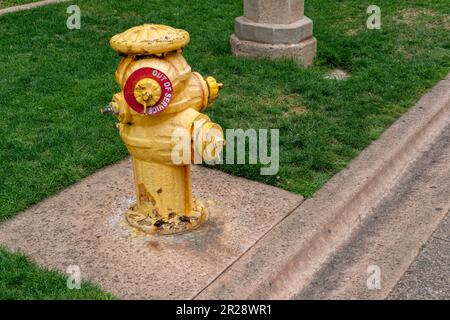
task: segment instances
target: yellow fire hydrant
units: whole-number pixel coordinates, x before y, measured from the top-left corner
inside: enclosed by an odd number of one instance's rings
[[[191,162],[212,161],[218,159],[223,143],[223,132],[220,126],[201,113],[209,103],[216,99],[221,85],[212,77],[203,78],[199,73],[193,72],[182,55],[182,48],[187,45],[190,39],[186,31],[162,25],[145,24],[128,30],[113,37],[110,42],[113,49],[124,56],[114,76],[123,92],[115,94],[111,103],[103,112],[109,111],[117,116],[120,135],[132,157],[137,203],[127,211],[126,220],[133,226],[144,232],[154,234],[172,234],[194,229],[207,219],[208,213],[200,201],[192,197],[190,166]]]

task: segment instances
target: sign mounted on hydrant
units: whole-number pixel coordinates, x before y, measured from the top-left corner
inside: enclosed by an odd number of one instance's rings
[[[218,97],[219,89],[223,87],[212,77],[203,78],[198,72],[192,72],[182,54],[182,50],[190,41],[189,35],[186,31],[162,25],[145,24],[128,30],[113,37],[109,44],[123,57],[114,76],[122,91],[114,95],[113,100],[109,106],[101,111],[114,113],[119,121],[117,125],[120,135],[132,157],[137,203],[127,211],[126,218],[131,225],[146,233],[157,234],[172,234],[194,229],[207,219],[208,213],[203,204],[192,196],[190,165],[196,159],[210,163],[219,158],[224,142],[222,129],[201,112]],[[180,141],[188,142],[188,147],[179,148]]]

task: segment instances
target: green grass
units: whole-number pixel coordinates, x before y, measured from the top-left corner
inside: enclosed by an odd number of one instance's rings
[[[101,290],[87,283],[82,283],[80,289],[67,289],[67,279],[57,271],[49,271],[43,268],[37,267],[33,264],[24,256],[12,253],[0,248],[0,300],[33,299],[59,300],[78,299],[96,299],[109,300],[114,298],[110,294],[102,292]]]
[[[0,9],[1,9],[18,5],[27,4],[29,3],[41,1],[42,0],[0,0]]]
[[[310,196],[374,140],[426,92],[450,71],[450,5],[448,0],[421,1],[415,0],[380,0],[376,2],[382,11],[382,30],[366,30],[366,9],[373,1],[359,0],[334,0],[306,1],[306,14],[314,20],[316,36],[318,40],[318,56],[314,67],[307,69],[300,68],[291,60],[251,60],[230,56],[229,37],[233,31],[234,17],[242,15],[242,2],[233,0],[175,1],[101,1],[81,0],[76,2],[82,10],[82,29],[69,31],[66,27],[68,2],[0,17],[0,110],[1,114],[0,221],[8,218],[101,168],[126,157],[127,153],[114,128],[114,119],[99,114],[99,108],[107,104],[118,89],[112,78],[120,58],[108,45],[110,37],[133,26],[148,22],[168,24],[191,32],[191,42],[184,53],[193,69],[205,75],[211,74],[227,85],[219,100],[207,110],[208,114],[225,128],[280,128],[280,171],[277,176],[259,176],[259,166],[241,165],[221,165],[221,170]],[[325,80],[324,75],[335,67],[351,73],[352,77],[344,82]]]
[[[111,36],[132,26],[148,22],[164,23],[189,30],[193,39],[184,53],[194,70],[213,75],[227,85],[221,97],[207,113],[225,128],[280,128],[281,164],[278,176],[260,177],[258,166],[222,166],[222,170],[310,196],[378,136],[419,98],[450,70],[450,35],[448,23],[448,1],[379,1],[383,16],[381,31],[365,29],[366,9],[370,1],[349,0],[343,1],[326,0],[306,2],[306,12],[315,21],[315,32],[319,45],[316,65],[309,69],[298,68],[293,61],[249,60],[230,56],[229,37],[233,29],[233,17],[242,14],[241,2],[237,1],[204,1],[195,3],[178,0],[169,3],[165,1],[95,1],[78,1],[82,11],[82,29],[69,31],[66,27],[66,4],[59,4],[0,17],[0,63],[3,75],[0,79],[0,108],[3,120],[0,124],[2,165],[0,169],[0,220],[7,218],[99,169],[126,157],[127,153],[114,128],[114,119],[99,114],[99,108],[108,103],[117,87],[112,78],[120,57],[107,45]],[[349,81],[339,82],[322,79],[324,74],[336,66],[353,74]],[[414,21],[404,8],[427,8],[433,15],[421,15]],[[308,111],[302,114],[288,111],[300,106]]]
[[[342,168],[450,70],[450,35],[448,23],[449,1],[379,1],[383,16],[381,31],[365,29],[366,9],[371,2],[351,0],[341,1],[324,0],[307,2],[307,14],[315,21],[315,35],[319,40],[318,56],[315,67],[306,70],[298,67],[291,61],[249,60],[229,55],[229,37],[233,29],[233,17],[241,14],[241,3],[237,1],[204,1],[195,3],[178,0],[168,3],[164,1],[126,1],[78,1],[82,11],[82,29],[69,31],[65,26],[67,4],[60,4],[0,17],[0,63],[4,75],[0,80],[2,122],[0,126],[2,156],[0,206],[0,220],[11,216],[102,167],[124,158],[127,154],[113,126],[113,119],[99,115],[98,109],[107,103],[117,88],[112,77],[120,58],[109,48],[108,41],[111,36],[132,26],[148,22],[164,23],[189,30],[193,39],[184,53],[195,70],[215,76],[227,85],[221,97],[207,113],[225,128],[280,128],[281,166],[278,176],[260,177],[258,166],[222,166],[222,170],[310,196]],[[349,81],[339,82],[322,79],[324,74],[336,66],[353,74]],[[424,7],[433,15],[423,14],[413,20],[410,13]],[[302,105],[308,112],[301,114],[288,111]]]

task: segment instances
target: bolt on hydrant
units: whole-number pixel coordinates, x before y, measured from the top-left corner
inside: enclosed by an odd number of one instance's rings
[[[208,116],[201,113],[208,105],[218,97],[219,89],[223,87],[212,77],[203,78],[198,72],[192,72],[182,54],[182,49],[190,41],[189,35],[186,31],[162,25],[145,24],[128,30],[113,37],[110,42],[113,49],[123,56],[115,75],[116,80],[122,91],[114,95],[113,102],[101,112],[111,112],[117,116],[119,133],[132,157],[137,203],[127,211],[126,218],[131,225],[146,233],[157,234],[172,234],[194,229],[207,219],[208,212],[199,200],[193,199],[191,185],[190,164],[205,161],[210,163],[218,160],[224,143],[222,127],[210,121]]]

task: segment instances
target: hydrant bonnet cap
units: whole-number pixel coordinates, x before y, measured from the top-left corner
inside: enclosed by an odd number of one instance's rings
[[[113,49],[121,54],[130,55],[160,54],[180,49],[187,45],[190,41],[189,32],[180,29],[176,29],[168,26],[155,24],[145,24],[140,26],[134,27],[122,33],[116,35],[111,38],[110,44]]]

